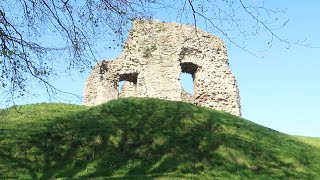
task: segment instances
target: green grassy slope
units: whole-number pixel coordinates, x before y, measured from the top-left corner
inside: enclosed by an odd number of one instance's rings
[[[318,148],[320,148],[320,138],[314,137],[297,136],[296,136],[297,139],[305,143],[309,144]]]
[[[104,179],[108,177],[131,179],[151,179],[155,178],[164,179],[210,179],[214,178],[229,179],[273,179],[320,179],[320,147],[309,144],[303,140],[275,131],[223,112],[198,107],[186,103],[152,99],[129,98],[112,101],[106,104],[90,108],[82,106],[59,104],[41,104],[20,106],[16,109],[0,110],[0,179],[39,179],[62,178],[99,178]]]

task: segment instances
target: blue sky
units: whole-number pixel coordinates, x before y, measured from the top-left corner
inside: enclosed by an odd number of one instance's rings
[[[229,47],[229,56],[232,69],[236,76],[240,90],[243,117],[262,125],[284,132],[291,134],[320,137],[320,118],[319,114],[320,104],[320,61],[319,56],[320,52],[320,48],[309,48],[298,46],[293,46],[289,49],[284,48],[281,44],[276,44],[266,53],[264,58],[256,58],[234,47]],[[308,41],[314,46],[320,47],[320,25],[319,20],[320,14],[319,10],[320,6],[320,1],[313,0],[306,3],[303,1],[277,1],[273,6],[287,7],[287,16],[291,19],[282,32],[289,38],[294,39],[301,39],[308,38]],[[255,45],[260,46],[260,44]]]
[[[320,137],[320,61],[319,56],[320,52],[320,48],[309,48],[301,46],[293,46],[287,50],[285,45],[275,41],[273,45],[267,52],[263,53],[264,58],[258,58],[240,49],[227,41],[228,51],[230,66],[237,79],[240,92],[243,117],[251,121],[288,134]],[[289,23],[283,28],[279,32],[281,36],[294,40],[301,40],[308,38],[307,42],[314,46],[320,47],[320,22],[318,18],[320,17],[320,1],[316,0],[311,0],[307,2],[295,0],[291,1],[277,1],[269,2],[270,7],[283,9],[287,8],[285,16],[290,19]],[[63,76],[53,82],[54,85],[63,90],[77,94],[82,96],[83,90],[84,82],[88,76],[89,72],[82,74],[75,73],[70,76]],[[17,104],[24,104],[44,102],[50,101],[44,92],[38,97],[19,100]],[[257,49],[262,49],[266,46],[266,42],[254,38],[246,41],[248,48]],[[108,50],[100,52],[98,59],[111,59],[117,57],[121,51],[120,48],[112,51]],[[82,104],[80,100],[74,99],[72,103]],[[61,99],[52,99],[53,102],[61,101]],[[163,15],[158,17],[167,19]],[[187,88],[192,87],[191,82]],[[42,90],[34,89],[35,92]]]

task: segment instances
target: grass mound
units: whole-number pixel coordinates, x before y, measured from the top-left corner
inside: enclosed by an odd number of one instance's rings
[[[115,100],[102,105],[90,108],[83,106],[60,104],[41,104],[20,106],[16,109],[12,108],[0,111],[0,179],[41,179],[64,178],[99,178],[104,179],[108,177],[128,179],[151,179],[155,178],[164,179],[178,178],[189,179],[205,179],[220,178],[231,179],[242,178],[281,179],[285,178],[296,179],[320,179],[320,154],[319,139],[312,139],[290,136],[264,127],[224,112],[198,107],[185,103],[154,99],[128,98]]]

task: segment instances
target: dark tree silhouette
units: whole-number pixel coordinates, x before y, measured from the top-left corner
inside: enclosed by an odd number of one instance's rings
[[[31,82],[46,90],[49,95],[64,93],[50,84],[50,78],[56,76],[60,70],[76,69],[81,72],[89,68],[96,60],[96,53],[95,48],[100,45],[108,46],[115,45],[120,46],[125,38],[132,21],[138,19],[166,18],[158,14],[161,12],[173,17],[172,20],[197,26],[201,24],[205,30],[223,37],[226,40],[253,55],[258,55],[246,47],[245,43],[248,38],[256,36],[262,31],[268,33],[266,49],[272,46],[273,41],[277,40],[288,45],[297,44],[304,45],[302,41],[292,42],[278,35],[276,31],[286,25],[287,19],[283,17],[285,10],[269,9],[263,1],[241,0],[180,0],[176,1],[162,0],[88,0],[84,1],[70,0],[1,0],[0,5],[0,35],[1,41],[0,74],[0,86],[2,95],[6,95],[6,99],[13,102],[17,98],[25,95],[28,91]],[[69,57],[62,62],[56,60],[60,56]],[[97,45],[97,41],[105,43]]]

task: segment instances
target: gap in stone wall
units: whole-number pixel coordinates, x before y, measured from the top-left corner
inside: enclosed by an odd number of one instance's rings
[[[190,94],[193,95],[194,95],[194,83],[193,79],[192,74],[186,73],[181,73],[180,75],[180,79],[179,81],[182,86],[184,90],[185,91]]]
[[[118,82],[118,87],[117,87],[119,95],[121,93],[125,82],[127,81],[123,80]]]
[[[118,88],[118,97],[123,96],[123,94],[121,94],[126,92],[123,92],[123,88],[128,85],[127,82],[133,83],[135,87],[137,84],[138,73],[127,73],[125,74],[120,74],[119,76],[118,85],[117,90]],[[129,90],[127,88],[129,87],[126,87],[125,90],[125,91]]]
[[[184,62],[180,64],[181,67],[180,82],[181,83],[184,90],[184,91],[188,93],[192,96],[194,95],[194,82],[195,74],[196,74],[198,69],[198,65],[195,64],[190,62]]]

